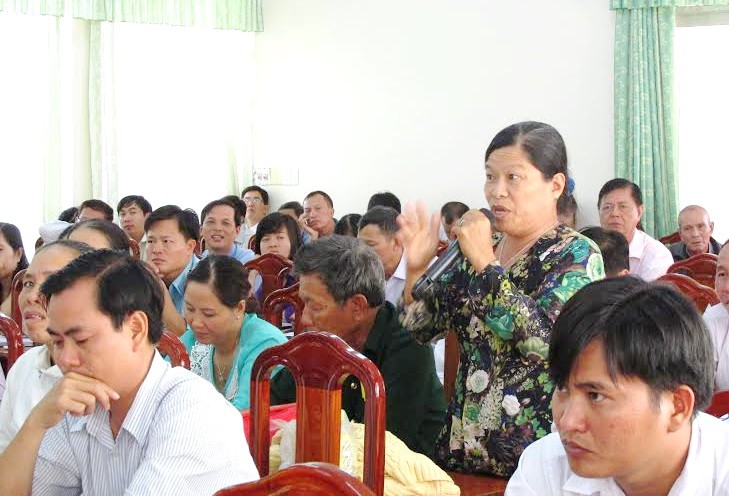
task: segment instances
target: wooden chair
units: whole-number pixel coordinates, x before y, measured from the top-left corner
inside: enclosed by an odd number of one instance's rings
[[[190,369],[190,359],[185,347],[178,337],[174,334],[164,329],[156,348],[162,355],[170,358],[170,362],[172,366],[181,366],[187,369]]]
[[[34,248],[37,249],[44,244],[44,241],[42,237],[40,237],[35,241],[35,244]]]
[[[270,293],[265,299],[262,308],[263,318],[280,329],[283,322],[283,312],[286,306],[290,305],[294,307],[294,318],[293,325],[294,335],[297,335],[303,331],[303,327],[301,324],[301,319],[304,309],[304,303],[298,295],[299,284],[298,282],[287,288],[278,289]]]
[[[689,299],[692,301],[699,311],[703,313],[707,306],[718,304],[719,300],[716,293],[713,288],[703,285],[691,278],[682,274],[668,273],[658,278],[658,281],[672,284]]]
[[[725,414],[729,413],[729,391],[720,391],[713,394],[711,405],[704,411],[707,413],[716,417],[720,417]]]
[[[672,244],[680,241],[680,235],[678,231],[676,231],[659,239],[660,242],[666,245]]]
[[[296,462],[319,461],[338,465],[340,452],[341,386],[348,375],[355,375],[361,382],[365,397],[364,483],[378,495],[382,495],[384,490],[385,436],[385,391],[383,378],[375,364],[352,348],[336,335],[324,332],[312,331],[300,334],[284,344],[264,350],[255,361],[251,377],[251,419],[252,431],[249,441],[252,455],[262,477],[269,474],[269,434],[270,374],[275,366],[282,365],[288,368],[296,383],[297,411],[296,448]]]
[[[0,333],[7,339],[6,366],[8,371],[24,351],[23,336],[19,327],[14,320],[0,312]]]
[[[244,267],[249,270],[255,270],[262,276],[262,296],[261,301],[265,301],[266,297],[272,292],[283,287],[279,286],[278,275],[284,268],[289,268],[293,265],[292,261],[276,254],[268,253],[254,259],[246,263]]]
[[[329,495],[352,496],[369,496],[374,494],[369,488],[357,479],[331,464],[313,462],[293,465],[274,474],[253,482],[236,485],[216,492],[214,496],[264,496],[273,495],[310,496]]]
[[[718,263],[718,256],[710,253],[704,253],[690,257],[687,259],[676,262],[668,268],[668,273],[675,273],[685,275],[708,287],[714,288],[715,276],[716,270]]]
[[[254,250],[254,244],[255,246],[256,237],[254,233],[249,239],[247,244],[247,248],[251,250]]]
[[[141,259],[140,252],[140,247],[138,242],[132,238],[130,237],[128,241],[129,247],[129,249],[134,259],[140,260]]]
[[[11,318],[20,326],[22,326],[22,316],[19,307],[19,295],[22,290],[23,282],[23,278],[27,269],[24,269],[17,272],[12,281],[11,288]]]
[[[509,479],[492,476],[484,476],[468,474],[456,472],[447,472],[454,482],[461,490],[461,496],[503,496]]]

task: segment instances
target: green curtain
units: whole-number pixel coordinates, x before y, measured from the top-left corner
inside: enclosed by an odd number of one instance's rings
[[[675,231],[678,198],[677,177],[676,121],[674,110],[673,65],[673,36],[675,16],[673,7],[652,7],[636,9],[620,10],[616,11],[615,55],[615,175],[634,181],[641,187],[645,206],[642,222],[645,231],[657,237]]]
[[[11,13],[24,14],[49,15],[62,16],[64,13],[64,0],[0,0],[0,11]]]
[[[682,7],[705,6],[725,6],[729,5],[729,0],[611,0],[611,9],[636,9],[658,7]]]
[[[178,26],[189,26],[259,32],[263,30],[262,11],[262,0],[72,0],[73,17],[86,20],[97,21],[133,22],[147,24],[162,24]]]

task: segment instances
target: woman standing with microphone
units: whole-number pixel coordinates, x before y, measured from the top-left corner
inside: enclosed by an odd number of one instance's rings
[[[420,342],[427,342],[449,328],[457,333],[461,350],[454,395],[450,402],[445,426],[437,442],[434,459],[448,470],[508,476],[515,470],[520,455],[527,445],[550,432],[551,418],[550,402],[554,386],[549,379],[546,361],[552,325],[565,302],[581,287],[604,276],[602,257],[594,243],[558,221],[557,205],[567,194],[565,188],[568,178],[566,147],[561,136],[551,125],[535,122],[524,122],[509,126],[495,136],[485,153],[485,196],[494,215],[494,228],[505,235],[496,246],[492,246],[492,224],[482,212],[472,209],[460,219],[454,229],[463,256],[441,276],[431,297],[414,301],[411,294],[412,286],[426,271],[438,245],[438,215],[429,216],[423,205],[410,206],[400,218],[400,235],[406,249],[408,262],[403,322]]]

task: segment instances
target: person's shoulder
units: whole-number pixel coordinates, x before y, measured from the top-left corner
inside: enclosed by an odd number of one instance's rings
[[[667,246],[668,249],[675,261],[679,261],[687,258],[685,255],[685,246],[683,242],[676,242]]]
[[[707,307],[703,315],[705,322],[709,323],[724,322],[729,319],[729,313],[726,308],[723,304],[719,303],[719,304],[712,305]]]
[[[29,374],[37,374],[41,370],[51,367],[50,356],[46,346],[35,346],[24,352],[14,363],[12,368],[8,372],[7,378],[8,383],[13,378],[18,376],[23,377]]]
[[[219,393],[211,383],[182,367],[168,367],[157,384],[156,392],[160,399],[159,405],[160,411],[172,410],[177,411],[185,410],[188,414],[198,410],[204,416],[209,416],[224,409],[230,405],[223,395]]]
[[[539,494],[553,494],[555,490],[560,490],[562,486],[572,475],[566,455],[559,434],[551,433],[529,445],[522,454],[518,463],[518,468],[509,484],[506,494],[521,494],[520,489],[529,488],[533,491],[537,490],[544,491]]]
[[[657,239],[641,231],[639,231],[643,234],[646,247],[655,255],[661,255],[670,257],[673,261],[673,256],[671,252],[668,247]],[[635,233],[639,232],[637,229]]]
[[[260,341],[272,339],[282,343],[286,341],[286,337],[280,329],[269,322],[259,317],[255,314],[248,314],[247,321],[243,326],[254,333],[255,333],[256,341]]]

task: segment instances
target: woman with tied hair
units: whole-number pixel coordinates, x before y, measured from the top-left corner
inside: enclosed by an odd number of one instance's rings
[[[415,302],[411,293],[414,284],[425,272],[438,247],[439,214],[429,217],[424,205],[410,206],[400,218],[400,235],[406,249],[408,266],[404,300],[404,323],[421,343],[431,340],[448,328],[456,332],[461,348],[459,369],[444,428],[437,442],[435,456],[437,462],[450,470],[508,476],[515,470],[520,454],[533,441],[549,433],[552,421],[550,401],[554,386],[548,375],[547,358],[552,326],[564,303],[578,290],[590,282],[604,277],[602,258],[593,242],[558,221],[557,203],[564,196],[568,176],[566,146],[557,130],[545,123],[523,122],[506,127],[496,135],[485,152],[485,196],[494,215],[494,225],[478,210],[470,210],[452,227],[464,258],[451,266],[436,283],[435,292]],[[496,245],[492,245],[492,230],[499,230],[504,235]]]
[[[27,268],[28,264],[20,232],[18,228],[13,224],[0,222],[0,312],[10,316],[11,312],[11,304],[12,282],[13,278],[19,271]]]
[[[191,371],[212,383],[238,410],[249,409],[251,371],[256,358],[264,349],[287,342],[282,331],[255,315],[256,300],[250,296],[251,286],[248,279],[248,272],[238,260],[224,255],[210,255],[198,263],[189,274],[185,294],[185,315],[188,325],[187,331],[180,338],[189,353],[191,365]]]

